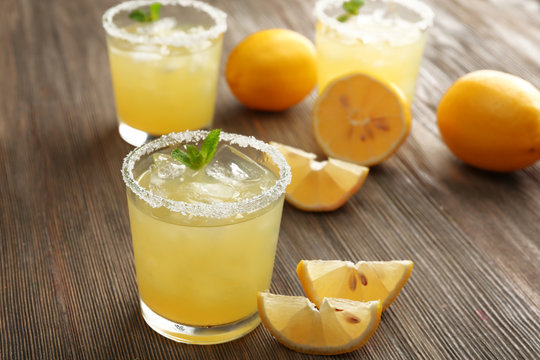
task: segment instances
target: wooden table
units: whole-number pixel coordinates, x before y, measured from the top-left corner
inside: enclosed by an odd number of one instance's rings
[[[394,157],[372,170],[364,186],[342,209],[331,213],[305,213],[285,205],[271,291],[296,296],[303,293],[293,269],[300,259],[360,259],[373,260],[412,259],[415,263],[412,277],[390,309],[384,313],[379,329],[364,347],[339,359],[540,359],[540,164],[509,174],[494,174],[470,168],[456,159],[441,142],[434,112],[443,93],[457,77],[475,69],[490,68],[517,74],[540,88],[540,2],[533,0],[495,0],[455,1],[429,0],[437,18],[427,44],[417,86],[412,133]],[[154,333],[140,317],[124,184],[119,173],[122,159],[133,148],[119,138],[101,15],[115,0],[3,0],[0,4],[0,167],[0,359],[306,359],[311,357],[290,351],[277,343],[262,326],[240,340],[217,346],[195,346],[176,343]],[[235,100],[221,76],[215,125],[226,130],[293,145],[321,154],[311,136],[310,117],[315,92],[294,108],[281,113],[264,113],[247,110]],[[287,27],[314,39],[313,1],[217,0],[210,2],[229,13],[222,66],[234,45],[249,34],[263,28]]]

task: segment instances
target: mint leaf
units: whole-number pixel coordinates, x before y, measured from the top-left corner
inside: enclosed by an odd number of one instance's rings
[[[138,10],[134,10],[129,14],[129,18],[138,22],[145,22],[145,15],[142,11]]]
[[[199,152],[198,148],[192,145],[188,144],[186,147],[187,153],[191,160],[191,164],[192,166],[195,170],[201,168],[204,162],[203,156]]]
[[[174,149],[171,153],[171,157],[183,163],[187,166],[191,168],[191,160],[187,153],[177,148],[178,149]]]
[[[347,13],[354,15],[358,15],[358,14],[360,7],[364,5],[364,1],[360,0],[352,0],[350,1],[344,2],[343,5],[344,10],[348,12]]]
[[[358,15],[359,13],[359,9],[365,4],[365,0],[351,0],[343,3],[343,8],[346,12],[346,14],[343,14],[337,17],[337,20],[341,22],[345,22],[353,15]]]
[[[350,16],[349,14],[343,14],[337,17],[338,22],[339,21],[342,22],[346,22]]]
[[[150,21],[149,19],[150,22],[158,20],[160,17],[160,10],[162,6],[162,4],[158,3],[154,3],[149,6],[150,14],[149,12]]]
[[[146,13],[138,9],[133,11],[129,14],[129,18],[138,22],[152,22],[158,20],[160,17],[160,10],[162,6],[160,3],[154,3],[149,6],[149,11],[147,12]]]
[[[208,163],[213,157],[217,149],[217,145],[219,141],[219,138],[221,130],[219,129],[214,129],[208,134],[201,147],[201,151],[200,152],[205,162]]]
[[[219,140],[221,129],[215,129],[210,132],[202,143],[200,152],[196,146],[189,144],[185,145],[184,147],[186,151],[176,148],[171,153],[171,157],[183,163],[188,167],[194,170],[198,170],[208,164],[215,154]]]

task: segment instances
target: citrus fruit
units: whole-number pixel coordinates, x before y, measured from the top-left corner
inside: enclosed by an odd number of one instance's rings
[[[409,278],[413,267],[413,261],[375,261],[367,262],[361,261],[355,264],[349,261],[332,260],[328,261],[320,260],[301,260],[297,267],[297,273],[304,290],[309,299],[317,305],[322,303],[324,297],[335,297],[361,301],[381,300],[383,310],[388,308]]]
[[[313,130],[316,141],[327,156],[367,166],[375,165],[381,162],[393,154],[403,142],[409,133],[411,118],[409,106],[402,92],[393,84],[385,83],[365,74],[355,73],[337,79],[330,83],[319,96],[313,108],[312,117]]]
[[[316,155],[296,148],[277,143],[271,141],[271,144],[277,147],[284,156],[291,169],[292,179],[286,190],[285,198],[292,205],[300,209],[308,211],[330,211],[341,207],[364,183],[369,171],[367,167],[331,158],[323,162],[316,161]]]
[[[300,102],[314,88],[316,81],[316,53],[313,43],[301,34],[287,29],[269,29],[254,33],[247,37],[236,46],[230,54],[226,66],[225,74],[229,87],[237,99],[247,107],[258,110],[277,111],[284,110]]]
[[[438,125],[443,141],[456,156],[467,164],[486,170],[505,172],[517,170],[533,164],[540,159],[540,91],[530,83],[516,76],[492,70],[480,70],[468,74],[458,79],[443,96],[439,104],[437,113]]]
[[[323,301],[319,309],[305,297],[276,295],[266,292],[258,292],[258,311],[264,325],[275,338],[286,347],[302,353],[325,355],[346,353],[357,349],[364,345],[376,329],[380,321],[381,313],[381,301],[360,302],[343,299],[328,298]]]

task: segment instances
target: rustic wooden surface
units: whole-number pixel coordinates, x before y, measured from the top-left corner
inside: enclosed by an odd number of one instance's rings
[[[454,158],[440,140],[434,113],[441,95],[458,76],[475,69],[490,68],[517,74],[540,88],[540,2],[533,0],[430,1],[437,17],[426,48],[413,109],[414,123],[411,135],[394,157],[372,170],[364,186],[345,207],[333,213],[312,214],[285,207],[271,291],[284,294],[303,294],[293,269],[300,259],[411,259],[415,261],[414,274],[392,307],[384,314],[380,327],[364,348],[338,359],[540,359],[540,163],[512,174],[494,174],[473,169]],[[262,326],[240,340],[218,346],[195,346],[175,343],[153,332],[139,315],[136,282],[124,186],[120,174],[121,160],[132,148],[119,138],[101,15],[114,0],[1,0],[0,11],[0,359],[309,359],[279,345]],[[295,145],[320,154],[312,137],[310,115],[314,93],[293,109],[277,114],[250,111],[237,104],[221,77],[215,125],[226,130]],[[258,29],[286,26],[313,39],[315,21],[311,11],[314,1],[210,0],[229,14],[222,64],[237,41]]]

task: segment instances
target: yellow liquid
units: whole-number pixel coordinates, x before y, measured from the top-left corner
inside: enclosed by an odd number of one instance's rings
[[[269,288],[271,280],[283,204],[283,197],[263,209],[242,218],[199,221],[187,218],[163,208],[153,209],[128,190],[128,202],[139,292],[142,300],[152,311],[169,320],[185,325],[202,326],[226,324],[247,318],[257,311],[256,295],[258,291],[263,291]],[[144,174],[139,182],[144,186]],[[275,180],[274,174],[268,173]]]
[[[219,66],[222,44],[222,36],[208,44],[208,46],[196,51],[180,47],[140,46],[136,47],[124,41],[108,37],[108,46],[112,80],[116,102],[117,113],[119,121],[152,135],[166,134],[179,131],[209,128],[213,119]]]
[[[408,100],[412,102],[417,78],[426,39],[426,32],[418,33],[409,37],[411,41],[400,41],[399,45],[386,42],[364,43],[360,40],[345,38],[319,23],[316,32],[316,45],[318,56],[318,90],[320,94],[332,80],[351,73],[360,72],[368,74],[381,80],[393,83],[401,89]]]

